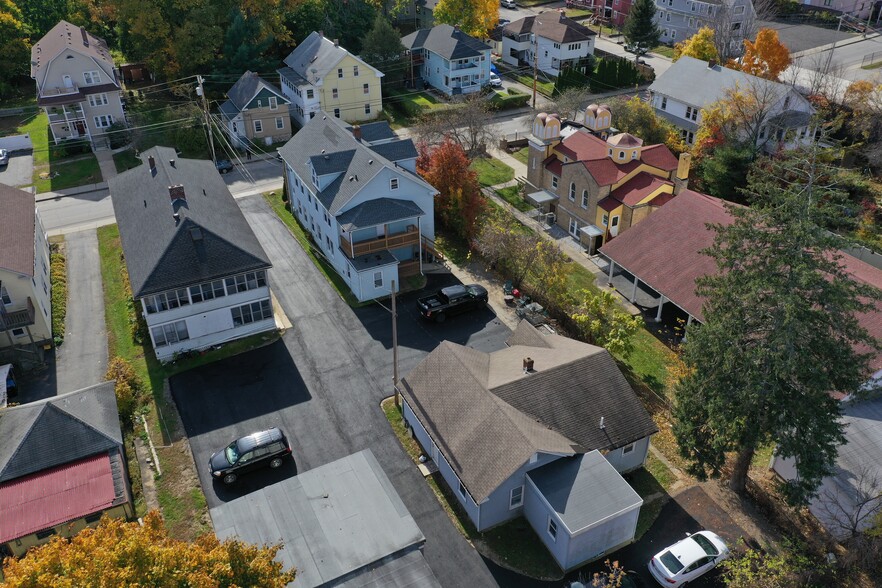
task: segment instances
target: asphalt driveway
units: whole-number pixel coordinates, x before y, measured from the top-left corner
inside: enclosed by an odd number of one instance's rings
[[[270,483],[329,462],[364,448],[371,448],[426,537],[425,557],[443,586],[497,586],[487,564],[458,533],[395,438],[378,404],[391,393],[391,326],[389,313],[377,304],[353,311],[339,298],[260,196],[240,199],[241,208],[274,265],[270,273],[271,284],[293,326],[278,343],[180,375],[171,380],[171,387],[190,441],[209,508]],[[509,331],[489,310],[457,317],[441,325],[423,324],[412,310],[416,294],[400,297],[400,367],[403,375],[444,337],[487,350],[502,348]],[[240,435],[275,425],[281,426],[290,439],[295,459],[279,471],[263,471],[249,476],[230,488],[215,486],[206,469],[209,455]],[[451,277],[432,277],[432,287],[453,281]]]
[[[0,184],[3,184],[14,187],[21,187],[33,185],[33,155],[30,153],[18,153],[11,154],[7,165],[0,168]]]

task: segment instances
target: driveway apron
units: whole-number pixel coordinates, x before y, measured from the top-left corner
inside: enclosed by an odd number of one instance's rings
[[[297,459],[299,472],[311,469],[365,448],[372,450],[426,537],[425,558],[444,587],[497,586],[485,562],[453,526],[413,464],[400,446],[379,406],[380,400],[391,394],[391,373],[375,367],[389,365],[390,351],[369,334],[354,312],[340,298],[260,195],[239,199],[240,207],[273,264],[270,274],[271,285],[294,327],[284,336],[284,342],[311,395],[310,400],[299,407],[304,418],[299,430],[287,432],[299,449]]]

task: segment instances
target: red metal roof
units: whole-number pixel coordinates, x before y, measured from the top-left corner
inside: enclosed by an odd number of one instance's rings
[[[673,184],[647,172],[640,172],[625,183],[611,192],[610,196],[624,204],[631,207],[635,206],[657,189],[664,185],[674,186]]]
[[[556,147],[556,151],[574,161],[584,161],[600,159],[607,157],[609,148],[605,141],[596,136],[584,131],[578,131],[563,139],[560,144]]]
[[[668,171],[676,170],[678,164],[678,160],[666,145],[662,144],[658,144],[644,147],[641,151],[641,160],[648,165]]]
[[[716,264],[712,258],[699,252],[713,245],[714,233],[705,224],[731,224],[733,219],[719,199],[689,190],[683,190],[658,210],[639,223],[603,245],[600,251],[616,263],[700,321],[704,320],[702,309],[703,300],[695,294],[696,278],[716,272]],[[882,271],[844,253],[840,261],[846,271],[856,280],[882,289]],[[858,315],[859,322],[873,337],[882,340],[882,309],[876,312],[868,312]],[[874,371],[882,369],[882,352],[871,359],[871,367]],[[868,352],[867,348],[859,347],[857,351]]]
[[[99,454],[7,482],[0,486],[0,544],[14,539],[104,510],[112,506],[115,496],[113,475],[108,454]]]

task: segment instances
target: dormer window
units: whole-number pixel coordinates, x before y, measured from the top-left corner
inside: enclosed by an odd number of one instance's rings
[[[620,150],[618,153],[618,159],[623,160],[625,159],[625,152],[624,150]]]
[[[637,158],[637,152],[636,150],[632,150],[632,152],[631,156],[632,160],[636,160]]]
[[[399,187],[399,182],[398,178],[393,178],[391,179],[390,180],[390,190],[397,190]]]

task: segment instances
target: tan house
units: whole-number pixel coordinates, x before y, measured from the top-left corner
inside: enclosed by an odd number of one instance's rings
[[[282,93],[291,100],[291,114],[300,127],[304,126],[307,121],[324,111],[351,123],[374,120],[382,113],[381,80],[384,74],[340,46],[337,40],[329,40],[319,32],[313,32],[296,47],[284,61],[286,66],[278,70],[281,78]]]
[[[91,34],[83,28],[62,20],[43,37],[33,45],[31,55],[31,77],[35,80],[37,88],[37,103],[48,114],[51,133],[56,144],[64,140],[79,139],[88,139],[94,148],[109,148],[109,140],[105,134],[114,123],[125,123],[126,119],[120,97],[120,84],[117,78],[113,59],[105,41]]]
[[[70,537],[86,527],[96,525],[103,514],[120,518],[132,518],[134,514],[113,381],[0,411],[0,462],[0,556],[22,556],[30,548],[50,541],[53,536]]]
[[[49,265],[49,244],[34,203],[34,196],[27,192],[0,184],[0,349],[9,348],[35,358],[35,345],[52,340]]]
[[[687,187],[691,155],[683,153],[678,160],[664,144],[644,146],[642,140],[627,133],[612,133],[612,114],[606,105],[590,105],[586,110],[584,125],[561,121],[556,114],[541,113],[535,118],[529,140],[528,182],[537,190],[527,195],[528,199],[541,208],[561,227],[582,244],[593,255],[601,245],[639,222]]]
[[[256,72],[246,71],[227,93],[228,100],[220,106],[220,111],[225,123],[225,129],[233,145],[240,148],[246,148],[251,144],[269,145],[286,142],[292,135],[289,107],[290,102],[277,87],[265,81]]]

